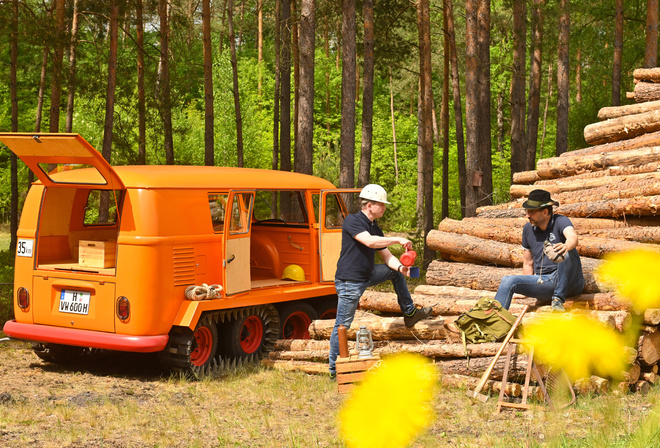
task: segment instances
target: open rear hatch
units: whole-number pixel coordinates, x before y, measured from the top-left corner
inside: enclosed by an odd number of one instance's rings
[[[126,187],[102,155],[78,134],[67,134],[53,133],[49,134],[21,133],[0,133],[0,141],[4,144],[26,164],[46,187],[53,187],[62,186],[71,187],[77,184],[83,186],[92,186],[97,189],[106,190],[122,190]],[[80,171],[72,168],[90,167],[95,169]]]
[[[80,329],[92,329],[105,332],[114,332],[115,272],[116,246],[119,230],[119,209],[125,187],[118,175],[97,150],[77,134],[50,134],[0,133],[0,140],[32,170],[46,189],[40,203],[38,233],[35,240],[25,238],[25,243],[37,250],[29,250],[29,259],[21,258],[20,269],[22,278],[32,270],[33,323]],[[105,195],[109,215],[102,220],[99,212],[100,197]],[[94,204],[97,210],[90,215],[90,204]]]

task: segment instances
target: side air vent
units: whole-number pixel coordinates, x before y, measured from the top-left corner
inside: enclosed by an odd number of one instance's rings
[[[195,264],[194,247],[173,247],[173,264],[174,286],[187,286],[195,284]]]

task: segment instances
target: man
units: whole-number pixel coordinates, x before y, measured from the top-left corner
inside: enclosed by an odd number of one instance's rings
[[[392,281],[404,319],[405,325],[410,328],[417,322],[431,315],[432,307],[417,309],[408,290],[405,278],[410,276],[409,267],[404,266],[387,248],[398,243],[406,249],[412,249],[412,242],[406,238],[396,237],[385,237],[375,220],[383,216],[388,203],[386,191],[379,185],[369,184],[362,189],[359,196],[361,200],[361,210],[346,217],[342,226],[342,245],[335,276],[335,283],[338,299],[336,321],[331,335],[330,344],[329,369],[332,380],[336,375],[335,362],[339,353],[338,328],[342,324],[348,329],[352,322],[361,297],[366,288],[388,280]],[[375,264],[374,257],[377,250],[385,264]]]
[[[550,299],[553,311],[564,311],[563,304],[567,296],[580,294],[584,287],[584,280],[580,258],[576,249],[578,242],[578,236],[569,218],[553,213],[553,206],[559,206],[558,202],[552,200],[549,192],[538,189],[530,192],[528,200],[523,203],[529,222],[523,227],[522,245],[524,249],[523,260],[523,275],[506,276],[502,279],[495,297],[505,309],[509,309],[514,292],[546,302]],[[544,254],[544,244],[546,249]]]

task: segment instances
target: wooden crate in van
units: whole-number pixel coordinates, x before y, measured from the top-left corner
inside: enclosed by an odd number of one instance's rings
[[[116,242],[84,240],[79,240],[79,265],[83,267],[102,268],[108,268],[115,267],[116,261]]]

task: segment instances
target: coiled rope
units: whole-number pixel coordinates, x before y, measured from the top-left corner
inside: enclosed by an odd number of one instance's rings
[[[201,301],[201,300],[218,298],[222,290],[222,286],[217,284],[211,285],[204,284],[200,285],[202,286],[193,285],[186,288],[184,295],[186,299],[194,301]]]

